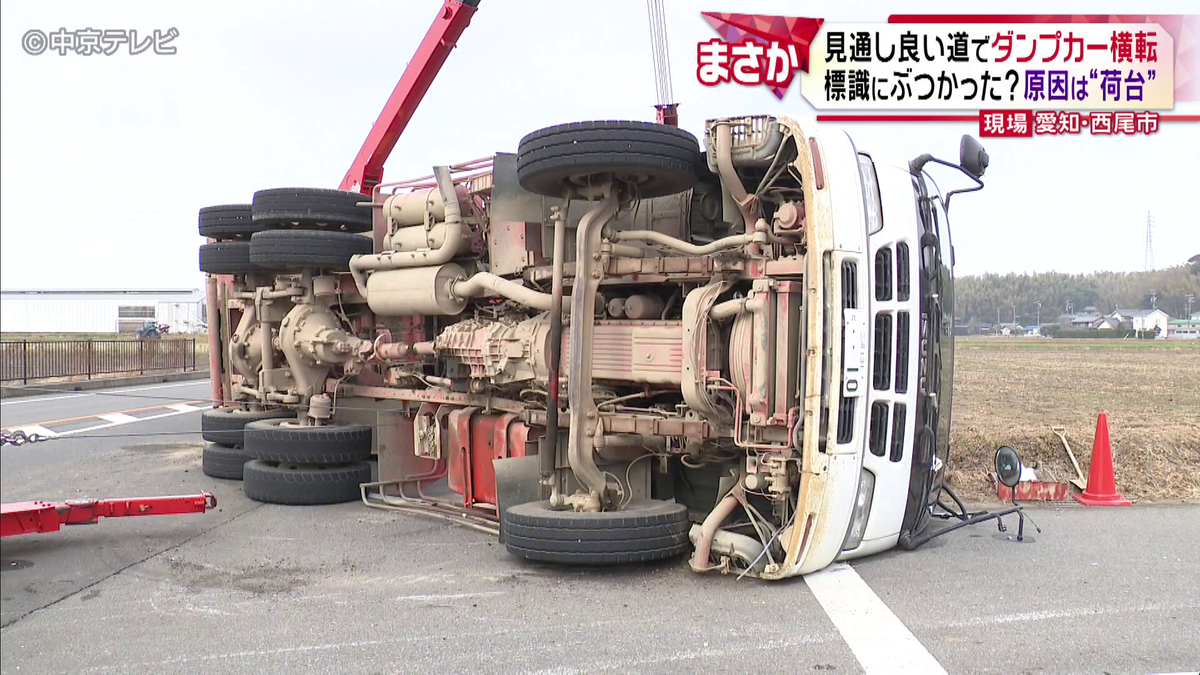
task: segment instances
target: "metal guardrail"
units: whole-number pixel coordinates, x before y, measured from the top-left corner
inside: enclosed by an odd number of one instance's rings
[[[19,381],[26,384],[32,380],[87,377],[117,373],[144,374],[148,372],[178,371],[185,372],[197,370],[197,351],[196,340],[192,338],[171,338],[167,339],[131,340],[0,341],[0,381],[7,382]]]

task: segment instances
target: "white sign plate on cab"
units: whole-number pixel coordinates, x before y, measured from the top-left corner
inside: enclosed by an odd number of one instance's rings
[[[866,387],[869,330],[867,325],[868,311],[861,309],[843,309],[843,337],[844,343],[843,364],[843,384],[842,393],[843,397],[856,397],[862,394]]]

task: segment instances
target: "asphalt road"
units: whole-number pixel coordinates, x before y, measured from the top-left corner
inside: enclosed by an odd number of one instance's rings
[[[1123,509],[1031,508],[1041,531],[1024,544],[1009,541],[990,523],[948,535],[915,552],[889,552],[811,580],[777,584],[690,573],[681,559],[647,567],[576,570],[520,563],[486,535],[410,515],[372,510],[356,503],[327,507],[278,507],[245,500],[237,482],[210,479],[200,472],[199,413],[171,409],[175,414],[140,412],[129,415],[155,417],[0,451],[0,488],[6,501],[213,491],[219,509],[202,515],[120,519],[49,534],[4,539],[0,546],[0,672],[286,671],[400,672],[892,672],[919,655],[925,672],[1007,672],[1156,673],[1200,668],[1200,506],[1139,506]],[[114,396],[94,395],[0,406],[5,427],[203,399],[203,382]]]

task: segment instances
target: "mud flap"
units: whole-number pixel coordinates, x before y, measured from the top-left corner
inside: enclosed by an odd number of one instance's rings
[[[500,531],[499,540],[502,545],[505,541],[504,536],[504,513],[510,506],[542,500],[538,455],[532,455],[527,457],[506,458],[493,460],[496,482],[498,515],[500,516]]]

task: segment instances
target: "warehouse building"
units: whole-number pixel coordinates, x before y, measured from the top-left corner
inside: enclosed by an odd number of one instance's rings
[[[134,333],[148,320],[168,325],[172,333],[203,332],[206,328],[206,315],[203,290],[194,289],[100,290],[59,289],[45,290],[0,290],[0,333]]]

